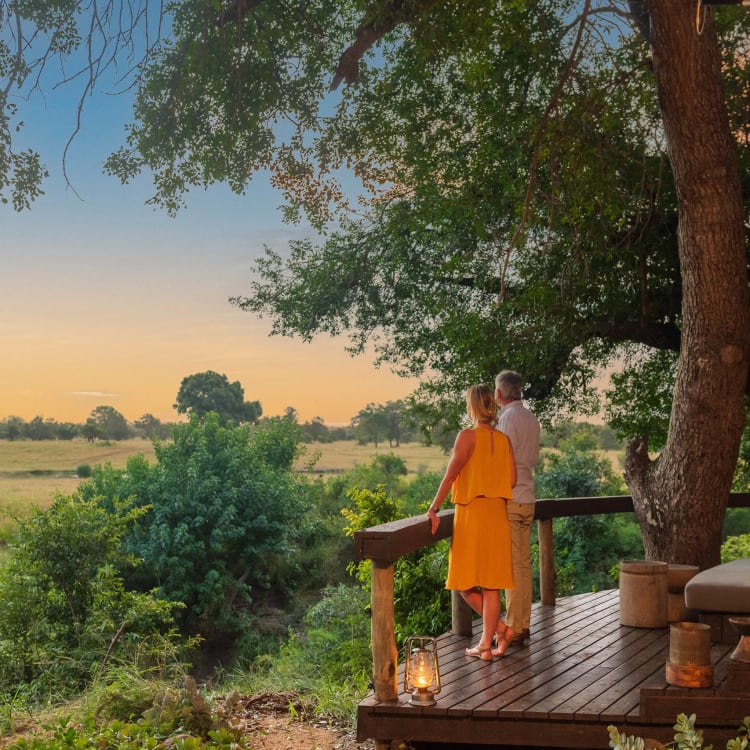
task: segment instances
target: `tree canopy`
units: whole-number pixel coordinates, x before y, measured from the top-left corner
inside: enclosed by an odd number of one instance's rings
[[[636,374],[661,352],[678,354],[668,435],[656,461],[648,453],[648,421],[620,419],[618,427],[633,438],[626,475],[650,556],[705,565],[718,560],[721,524],[742,431],[750,342],[744,214],[747,149],[745,103],[749,15],[740,8],[695,7],[687,0],[597,4],[591,0],[477,0],[282,1],[215,2],[170,5],[170,36],[138,58],[135,115],[124,147],[110,158],[105,168],[127,182],[145,169],[154,176],[154,203],[176,212],[189,189],[223,180],[240,194],[257,171],[267,172],[288,198],[287,219],[307,218],[327,234],[321,242],[298,242],[285,255],[269,250],[256,269],[248,294],[234,300],[242,308],[271,318],[274,332],[310,339],[319,333],[348,334],[353,353],[374,343],[381,361],[425,380],[418,401],[434,400],[440,419],[468,383],[486,381],[508,365],[524,373],[539,413],[591,409],[596,372],[615,358],[626,358]],[[81,5],[55,6],[38,0],[5,11],[6,29],[22,20],[51,35],[50,50],[67,52],[87,36],[74,34]],[[704,530],[689,551],[676,542],[685,525]],[[13,86],[29,79],[18,59],[8,50]],[[112,12],[95,35],[118,27]]]
[[[217,412],[222,424],[226,424],[230,420],[237,424],[248,422],[256,423],[263,412],[259,401],[248,402],[244,401],[244,390],[238,380],[230,383],[226,375],[211,371],[207,371],[186,376],[181,383],[174,406],[179,414],[195,415],[201,419],[211,412]]]

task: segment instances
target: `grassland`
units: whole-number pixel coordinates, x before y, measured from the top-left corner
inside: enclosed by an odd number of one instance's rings
[[[129,457],[141,453],[150,461],[154,460],[153,446],[149,440],[133,439],[125,441],[90,443],[84,440],[62,441],[0,441],[0,532],[10,517],[22,515],[32,507],[48,507],[56,493],[68,494],[74,491],[80,481],[76,473],[79,466],[108,463],[117,468],[124,468]],[[333,443],[307,445],[296,466],[301,470],[313,470],[322,474],[334,473],[367,463],[377,454],[393,453],[404,459],[411,474],[426,470],[443,472],[448,458],[438,447],[428,447],[414,443],[391,447],[382,442],[377,448],[372,445],[361,446],[352,441],[339,441]]]
[[[449,457],[438,447],[433,446],[429,447],[418,443],[406,443],[399,446],[389,446],[387,441],[375,446],[371,444],[359,445],[354,441],[337,441],[330,443],[315,443],[304,446],[304,452],[296,464],[299,470],[308,470],[311,464],[313,470],[325,474],[346,470],[358,465],[368,464],[376,455],[395,454],[404,460],[410,475],[427,471],[444,472]]]
[[[10,441],[0,440],[0,511],[4,516],[21,514],[30,507],[45,507],[49,505],[57,492],[70,493],[75,489],[80,481],[76,473],[79,466],[110,463],[117,468],[124,468],[130,455],[142,454],[150,460],[154,458],[153,444],[144,438],[117,442],[88,442],[84,440],[62,441]]]

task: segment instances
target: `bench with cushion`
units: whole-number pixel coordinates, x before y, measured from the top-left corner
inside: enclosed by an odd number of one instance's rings
[[[750,615],[750,558],[743,558],[712,567],[698,573],[687,582],[684,593],[686,606],[690,609],[698,610],[699,620],[711,626],[712,641],[720,643],[736,643],[739,637],[738,633],[727,619],[734,615]]]

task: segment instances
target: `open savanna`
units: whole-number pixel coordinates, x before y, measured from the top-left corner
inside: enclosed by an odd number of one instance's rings
[[[143,438],[123,441],[89,442],[81,439],[70,441],[14,441],[0,440],[0,529],[14,516],[22,515],[33,507],[48,507],[56,493],[70,494],[81,481],[77,475],[78,466],[108,463],[117,468],[124,468],[129,457],[142,453],[149,461],[155,460],[152,442]],[[424,470],[443,471],[448,459],[440,448],[411,443],[390,447],[387,443],[359,445],[352,441],[339,441],[325,444],[316,443],[303,446],[303,453],[297,463],[299,470],[313,470],[322,474],[335,473],[370,462],[375,455],[393,453],[401,457],[406,463],[411,475]]]
[[[79,466],[109,463],[115,468],[124,468],[130,456],[142,454],[151,461],[154,457],[153,445],[150,440],[136,438],[124,441],[89,442],[82,439],[68,441],[31,441],[27,440],[15,441],[0,440],[0,513],[6,516],[22,514],[31,507],[45,507],[49,505],[57,492],[70,493],[75,489],[80,481],[76,473]]]
[[[377,455],[393,454],[400,457],[406,464],[409,475],[430,471],[443,473],[450,457],[438,446],[427,446],[420,443],[403,443],[398,446],[390,446],[388,441],[380,442],[377,447],[370,443],[362,446],[355,441],[335,441],[330,443],[312,443],[303,446],[303,453],[298,460],[296,465],[298,469],[318,472],[322,474],[338,472],[369,463]]]

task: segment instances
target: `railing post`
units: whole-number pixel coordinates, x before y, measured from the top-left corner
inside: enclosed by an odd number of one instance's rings
[[[394,588],[394,564],[372,559],[371,567],[371,627],[374,694],[377,701],[396,701],[398,697],[397,670],[398,666],[398,657],[395,639]],[[390,750],[391,739],[374,739],[375,750]]]
[[[552,519],[538,521],[539,562],[540,578],[540,592],[542,604],[554,606],[556,602],[555,593],[555,562],[553,532],[553,524]]]
[[[472,636],[472,627],[473,613],[471,609],[460,595],[458,591],[452,589],[451,594],[452,616],[452,634],[460,636]]]
[[[371,604],[371,626],[375,699],[381,701],[390,701],[397,700],[398,694],[397,675],[398,659],[395,636],[394,593],[394,564],[372,559]]]

